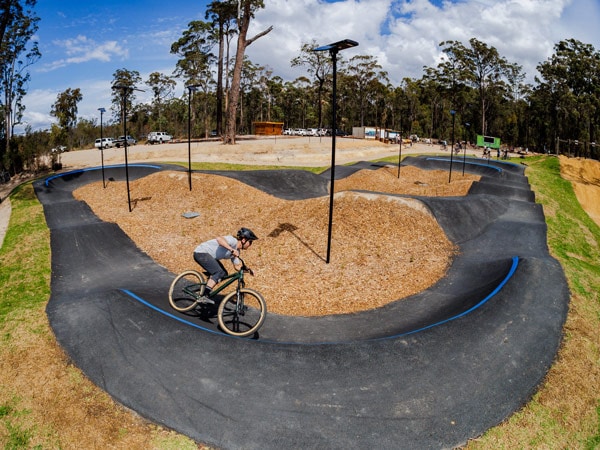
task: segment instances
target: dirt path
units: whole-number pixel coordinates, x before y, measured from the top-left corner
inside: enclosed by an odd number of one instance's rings
[[[239,141],[236,145],[224,145],[219,142],[192,142],[189,147],[192,162],[219,162],[240,164],[321,167],[325,167],[331,165],[331,138],[305,137],[279,137]],[[343,138],[337,138],[336,143],[336,165],[363,160],[370,160],[398,155],[399,145],[392,145],[370,140]],[[128,162],[188,162],[188,142],[153,145],[137,145],[128,148]],[[95,166],[101,165],[101,155],[97,149],[63,153],[61,160],[64,169]],[[104,151],[104,164],[124,164],[124,149],[111,148]],[[415,144],[411,146],[403,145],[402,154],[410,154],[439,151],[439,146],[431,146],[423,144]]]

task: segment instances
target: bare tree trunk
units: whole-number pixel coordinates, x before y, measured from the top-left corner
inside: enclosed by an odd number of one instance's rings
[[[223,139],[223,144],[235,144],[236,126],[237,112],[239,101],[241,78],[244,57],[246,48],[254,41],[270,32],[273,28],[272,26],[250,39],[246,39],[247,33],[252,15],[251,10],[252,0],[244,0],[242,5],[242,10],[238,16],[238,38],[235,62],[229,98],[226,130]]]
[[[216,125],[217,133],[219,136],[222,132],[223,124],[222,125],[223,115],[223,80],[224,38],[225,40],[223,23],[221,21],[219,24],[219,42],[218,65],[217,82]]]
[[[238,39],[235,62],[232,80],[228,97],[229,99],[227,107],[228,112],[227,117],[226,129],[224,137],[224,144],[235,144],[236,124],[241,78],[242,67],[246,44],[246,36],[249,20],[242,20],[240,27],[240,31],[238,35]]]

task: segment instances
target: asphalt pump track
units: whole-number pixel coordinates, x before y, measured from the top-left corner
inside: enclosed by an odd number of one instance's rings
[[[144,254],[117,225],[100,221],[85,203],[73,199],[72,190],[106,176],[114,180],[136,179],[161,170],[183,170],[169,165],[134,164],[72,171],[33,184],[43,206],[51,237],[52,266],[51,297],[46,311],[57,340],[72,360],[90,379],[120,403],[152,421],[215,447],[235,449],[327,448],[430,449],[457,447],[501,422],[525,404],[538,389],[558,352],[570,294],[562,268],[548,253],[543,209],[536,204],[522,165],[476,159],[454,159],[422,156],[406,158],[402,163],[426,169],[460,170],[481,175],[466,197],[429,198],[412,196],[426,206],[459,250],[445,278],[423,292],[372,311],[315,318],[287,317],[270,313],[258,335],[248,339],[230,337],[219,331],[214,311],[190,315],[180,314],[169,307],[167,293],[174,275]],[[277,171],[212,172],[237,179],[279,197],[291,200],[326,195],[331,172]],[[363,162],[336,168],[336,180],[362,169],[375,170],[383,164]]]

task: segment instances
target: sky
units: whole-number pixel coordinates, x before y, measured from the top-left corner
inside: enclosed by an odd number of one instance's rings
[[[554,46],[562,40],[574,38],[600,51],[600,0],[264,0],[265,8],[258,11],[248,34],[248,38],[273,25],[273,30],[250,45],[245,53],[254,64],[267,67],[287,82],[306,75],[306,68],[291,68],[290,61],[299,54],[302,44],[314,41],[321,45],[349,38],[360,43],[357,47],[345,50],[340,55],[347,59],[359,54],[374,56],[396,86],[405,78],[421,78],[424,66],[435,67],[441,60],[440,42],[448,40],[462,41],[465,45],[474,37],[499,51],[509,62],[521,65],[529,82],[533,82],[537,65],[547,60],[554,52]],[[145,82],[152,71],[172,75],[177,59],[170,51],[171,44],[181,37],[191,20],[205,20],[207,0],[60,0],[38,0],[35,12],[41,18],[36,36],[43,57],[30,68],[31,81],[24,102],[26,109],[22,120],[34,130],[48,129],[55,119],[49,114],[58,94],[69,88],[81,90],[83,98],[78,105],[78,117],[100,122],[98,108],[111,108],[111,82],[117,69],[137,70]],[[138,101],[150,101],[150,90],[136,93]],[[180,82],[175,94],[182,97],[185,88]],[[18,134],[23,126],[15,128]]]

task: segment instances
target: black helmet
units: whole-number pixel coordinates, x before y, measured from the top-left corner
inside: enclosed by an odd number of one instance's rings
[[[250,241],[257,240],[258,238],[254,233],[253,231],[247,228],[243,227],[237,232],[237,239],[240,240],[243,238]]]

